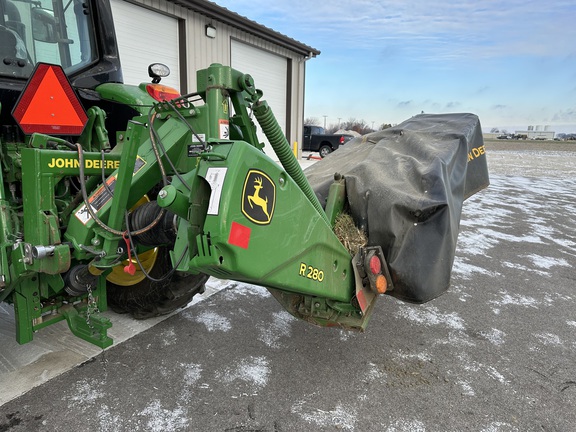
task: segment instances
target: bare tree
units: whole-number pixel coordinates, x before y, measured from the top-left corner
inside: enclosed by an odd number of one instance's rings
[[[308,117],[304,119],[304,124],[307,125],[317,126],[321,126],[322,124],[318,118],[314,117]]]
[[[326,133],[328,134],[332,134],[336,133],[340,128],[341,130],[341,124],[337,124],[331,123],[326,129]]]
[[[371,127],[363,120],[358,120],[354,118],[350,118],[348,121],[341,123],[340,127],[341,129],[350,130],[357,132],[362,135],[369,133],[373,131]]]
[[[337,123],[333,123],[326,127],[326,134],[333,134],[340,130],[345,130],[358,132],[362,135],[376,131],[364,120],[359,120],[355,118],[350,118],[349,120]],[[388,123],[383,123],[379,126],[378,130],[383,130],[392,127],[392,124]],[[307,121],[305,124],[315,124],[313,123],[309,123],[308,120],[313,121],[318,119],[311,118],[305,120]],[[316,125],[320,125],[317,122]]]

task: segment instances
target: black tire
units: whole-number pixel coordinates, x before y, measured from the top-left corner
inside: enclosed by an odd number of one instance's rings
[[[145,319],[167,314],[187,305],[197,293],[204,293],[205,283],[210,276],[202,274],[181,277],[173,275],[165,279],[162,278],[172,269],[168,249],[160,246],[155,263],[149,273],[154,279],[164,279],[159,282],[150,280],[146,278],[140,282],[133,285],[118,285],[108,281],[107,286],[107,294],[108,306],[116,313],[130,313],[135,319]]]
[[[332,150],[330,146],[326,145],[322,145],[319,150],[319,153],[322,158],[323,158],[332,152]]]

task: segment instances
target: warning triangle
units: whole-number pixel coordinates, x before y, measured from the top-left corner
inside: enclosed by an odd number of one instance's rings
[[[30,134],[36,132],[63,135],[80,135],[87,120],[87,116],[63,71],[60,66],[39,63],[13,111],[13,116],[26,134]]]

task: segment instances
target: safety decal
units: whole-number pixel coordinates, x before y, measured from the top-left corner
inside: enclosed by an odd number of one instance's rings
[[[108,202],[112,199],[112,194],[115,188],[116,182],[116,176],[110,176],[106,182],[106,186],[102,185],[89,197],[88,201],[91,208],[94,213],[98,212]],[[85,225],[92,219],[91,215],[85,204],[76,211],[75,216]]]
[[[222,193],[224,182],[226,177],[227,169],[229,168],[223,167],[210,167],[207,171],[205,178],[209,184],[211,188],[211,192],[209,204],[207,211],[207,214],[212,215],[218,215],[219,211],[220,201]]]
[[[219,122],[219,139],[230,140],[229,121],[224,119],[220,119]]]
[[[137,174],[147,163],[145,160],[138,155],[137,155],[133,172],[133,176]]]
[[[274,214],[276,193],[274,182],[264,172],[257,170],[249,170],[244,183],[242,194],[242,213],[253,223],[261,225],[266,225],[270,223]]]

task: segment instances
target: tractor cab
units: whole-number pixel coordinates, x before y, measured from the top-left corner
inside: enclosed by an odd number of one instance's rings
[[[89,93],[102,83],[122,83],[122,75],[115,36],[111,9],[108,2],[92,0],[0,0],[0,123],[3,127],[0,133],[0,142],[21,141],[23,138],[10,113],[38,63],[60,64],[86,109],[94,104],[94,96]]]
[[[60,65],[70,78],[86,76],[87,71],[92,70],[91,76],[96,75],[93,68],[112,61],[105,69],[108,74],[119,69],[116,43],[113,36],[114,32],[111,12],[107,2],[100,2],[73,0],[0,0],[0,76],[3,80],[10,78],[28,79],[37,63],[41,62]],[[100,78],[98,82],[111,82],[108,76],[106,80]],[[121,81],[121,75],[117,72],[116,81]]]

